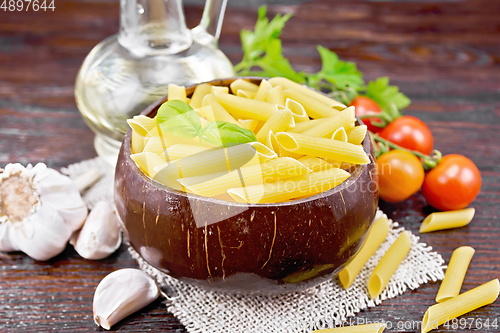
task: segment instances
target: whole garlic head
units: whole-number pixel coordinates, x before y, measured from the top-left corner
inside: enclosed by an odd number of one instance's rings
[[[64,250],[73,232],[80,229],[88,213],[87,208],[73,182],[67,177],[52,169],[48,168],[43,163],[39,163],[34,167],[30,164],[26,168],[17,162],[16,164],[8,164],[0,175],[0,251],[22,251],[34,259],[44,261],[56,256]]]
[[[89,214],[81,230],[75,233],[71,238],[70,242],[78,253],[85,259],[98,260],[106,258],[117,250],[120,246],[122,241],[119,218],[116,213],[113,205],[106,201],[99,201],[94,207]]]
[[[94,296],[93,307],[93,316],[96,324],[108,330],[115,324],[126,317],[148,305],[158,297],[160,293],[156,284],[150,276],[138,269],[127,268],[115,271],[106,276],[99,284],[96,289]]]

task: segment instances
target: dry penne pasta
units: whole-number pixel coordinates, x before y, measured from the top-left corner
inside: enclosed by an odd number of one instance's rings
[[[248,129],[255,133],[257,133],[257,127],[259,126],[259,122],[258,120],[250,119],[239,119],[238,122],[242,128]]]
[[[254,97],[255,95],[255,93],[254,92],[246,91],[242,89],[238,89],[236,94],[235,95],[239,97],[242,97],[250,99]]]
[[[310,196],[324,192],[341,183],[351,175],[347,172],[340,169],[334,168],[284,180],[271,183],[267,183],[260,185],[249,186],[229,189],[228,192],[236,201],[250,203],[265,203],[286,201],[291,199],[308,195]]]
[[[289,109],[285,109],[281,110],[278,110],[268,119],[257,133],[256,135],[257,141],[262,142],[260,143],[265,143],[266,138],[269,134],[269,130],[274,133],[283,131],[290,127],[294,127],[295,125],[294,119],[292,113]]]
[[[312,99],[316,100],[327,106],[332,107],[338,108],[341,110],[347,107],[343,104],[329,97],[311,89],[303,85],[297,83],[288,79],[281,77],[277,77],[269,79],[269,83],[273,86],[277,86],[278,85],[282,86],[284,90],[289,89],[293,89],[299,92],[304,95],[308,96]]]
[[[156,121],[153,124],[145,123],[134,118],[135,119],[128,119],[127,122],[129,126],[133,129],[133,131],[141,136],[145,136],[144,137],[148,135],[149,131],[157,126]]]
[[[350,287],[361,270],[366,263],[373,254],[385,240],[389,231],[389,224],[388,220],[384,215],[374,222],[360,250],[352,260],[339,274],[339,278],[344,289],[348,289]]]
[[[421,333],[425,333],[438,328],[438,326],[448,321],[486,305],[493,303],[497,299],[500,289],[499,279],[494,279],[480,286],[459,295],[444,302],[430,306],[423,317]]]
[[[366,135],[367,130],[367,126],[365,125],[359,125],[347,130],[346,132],[348,137],[348,142],[357,145],[362,143]]]
[[[237,79],[230,84],[230,87],[233,94],[237,94],[237,90],[242,90],[251,92],[256,93],[259,87],[259,86],[246,80],[242,79]]]
[[[386,327],[386,324],[382,323],[374,323],[376,322],[362,325],[354,325],[345,327],[341,327],[332,329],[327,329],[317,330],[313,332],[326,333],[379,333],[383,332]]]
[[[368,291],[371,299],[374,299],[382,293],[390,279],[402,261],[410,250],[411,246],[411,241],[408,233],[404,230],[384,255],[370,276],[368,283]]]
[[[221,86],[212,86],[211,89],[211,93],[217,92],[218,93],[225,94],[229,94],[229,87]]]
[[[165,160],[159,156],[153,153],[147,152],[141,152],[143,153],[132,154],[131,157],[132,159],[139,167],[145,174],[152,178],[156,175],[155,167],[159,165],[163,165],[165,162]]]
[[[141,135],[137,132],[133,130],[132,132],[131,141],[131,150],[132,154],[136,154],[142,152],[143,150],[150,138],[146,138],[146,137]]]
[[[255,95],[253,99],[260,101],[265,101],[266,96],[267,92],[268,91],[274,87],[266,80],[262,80]]]
[[[326,161],[320,158],[311,156],[303,156],[296,159],[310,169],[314,172],[315,172],[328,169],[335,167]]]
[[[332,140],[342,141],[344,142],[348,142],[348,138],[345,130],[344,127],[341,127],[334,131],[334,132],[332,135]]]
[[[285,102],[285,108],[290,109],[293,115],[295,122],[306,122],[310,120],[310,119],[302,105],[296,101],[289,98],[287,98]]]
[[[287,132],[298,133],[302,133],[307,130],[317,125],[321,122],[325,121],[324,117],[319,119],[316,119],[304,122],[299,122],[295,124],[295,127],[288,130],[287,131]]]
[[[218,92],[214,92],[213,94],[219,103],[233,116],[239,118],[254,119],[263,121],[267,121],[273,113],[277,111],[277,105],[270,103],[253,99],[248,99],[228,94],[222,94]]]
[[[184,102],[187,102],[185,86],[179,86],[175,84],[170,83],[169,85],[168,83],[168,101],[175,100],[180,100]]]
[[[355,111],[354,107],[349,107],[333,116],[324,119],[316,125],[301,133],[307,135],[319,137],[330,137],[334,131],[341,127],[347,128],[351,128],[353,126],[355,119]]]
[[[305,95],[298,91],[293,89],[287,89],[283,91],[285,98],[289,98],[295,100],[302,105],[309,116],[314,119],[321,118],[331,117],[337,114],[340,111],[322,103],[314,98],[307,95]]]
[[[259,160],[256,155],[250,162],[238,169],[227,173],[219,173],[180,179],[178,181],[187,189],[196,194],[211,197],[226,193],[230,188],[256,185],[279,180],[307,174],[312,171],[296,160],[291,158],[277,158],[260,164]]]
[[[189,104],[193,109],[198,109],[202,107],[202,102],[204,97],[209,94],[211,93],[211,89],[212,85],[206,83],[202,83],[202,84],[197,85],[193,93],[190,101]]]
[[[346,142],[336,141],[325,138],[319,138],[297,133],[280,132],[276,134],[276,138],[280,146],[289,151],[298,154],[320,157],[328,159],[338,160],[345,162],[359,164],[368,164],[370,161],[368,157],[361,146],[351,144]]]
[[[265,100],[270,103],[281,105],[285,105],[285,98],[283,92],[283,88],[280,86],[276,86],[266,92],[266,95]]]
[[[463,246],[454,250],[446,271],[446,273],[436,297],[436,302],[440,303],[459,295],[463,280],[470,262],[475,251],[472,247],[467,246]]]
[[[202,101],[202,105],[203,107],[207,106],[211,106],[213,115],[206,115],[208,120],[211,121],[219,120],[228,122],[236,124],[238,124],[238,123],[220,104],[217,100],[212,94],[209,94],[204,97]]]
[[[197,145],[176,144],[169,147],[164,151],[164,155],[167,161],[173,161],[190,156],[212,149],[212,148],[205,147]]]
[[[167,144],[165,140],[161,137],[157,136],[154,136],[150,138],[142,151],[144,152],[148,152],[153,153],[160,156],[167,161],[164,154],[166,147],[167,149]]]
[[[419,231],[422,233],[453,228],[457,228],[465,226],[469,224],[474,216],[475,210],[474,208],[469,208],[465,209],[452,211],[439,212],[432,213],[424,219],[422,223]]]

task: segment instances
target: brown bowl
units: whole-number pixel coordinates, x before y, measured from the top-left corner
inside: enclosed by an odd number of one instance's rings
[[[147,262],[161,271],[183,281],[213,290],[262,294],[292,292],[311,287],[330,278],[340,270],[358,250],[373,220],[378,202],[378,194],[375,188],[376,176],[373,150],[370,141],[365,137],[363,148],[370,158],[371,164],[357,166],[347,180],[330,190],[308,198],[273,204],[245,204],[225,201],[186,193],[172,189],[144,175],[131,158],[131,130],[125,136],[119,155],[115,178],[115,199],[117,210],[128,232],[131,245]],[[142,114],[154,117],[160,105],[167,100],[166,96],[146,109]],[[235,78],[208,82],[214,85],[228,86]],[[186,87],[188,97],[194,90],[195,86]],[[260,79],[248,78],[258,84]]]

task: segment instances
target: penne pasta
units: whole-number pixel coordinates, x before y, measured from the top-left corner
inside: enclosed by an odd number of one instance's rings
[[[430,306],[423,317],[421,333],[425,333],[437,328],[440,325],[448,321],[479,308],[492,303],[497,299],[500,288],[499,279],[494,279],[480,286],[459,295],[444,302]]]
[[[232,95],[219,93],[220,92],[214,92],[213,94],[219,103],[233,116],[239,118],[250,119],[254,119],[262,121],[266,121],[270,118],[273,113],[277,111],[277,106],[274,104],[262,101],[256,100],[255,99],[251,100],[244,98]]]
[[[128,119],[127,122],[134,132],[135,132],[141,136],[147,136],[147,135],[151,129],[155,128],[157,126],[156,119],[148,118],[150,117],[144,117],[152,120],[155,122],[152,122],[136,119],[137,116],[132,119]]]
[[[285,98],[289,98],[295,100],[302,105],[309,116],[314,119],[331,117],[337,114],[340,111],[327,105],[322,103],[318,100],[313,97],[304,94],[294,89],[287,89],[283,91]]]
[[[306,86],[300,84],[283,77],[277,77],[269,79],[269,82],[273,87],[278,85],[282,86],[284,90],[289,89],[293,89],[299,92],[304,95],[308,96],[312,99],[316,100],[325,105],[331,107],[339,108],[341,110],[347,107],[345,105],[323,94],[311,89]]]
[[[359,164],[368,164],[370,161],[368,157],[361,146],[339,141],[323,138],[319,138],[297,133],[292,133],[280,132],[276,134],[276,138],[280,146],[286,150],[294,153],[342,161],[343,162]]]
[[[265,101],[271,103],[285,106],[285,98],[283,92],[283,88],[280,86],[276,86],[266,92]]]
[[[384,255],[370,276],[368,283],[368,291],[371,299],[374,299],[382,293],[390,279],[402,261],[410,250],[411,246],[411,241],[408,233],[404,230]]]
[[[238,124],[238,123],[220,104],[217,100],[212,94],[209,94],[204,97],[202,101],[202,107],[209,106],[212,108],[212,114],[210,115],[211,116],[207,115],[207,120],[212,121],[219,120],[228,122],[236,124]]]
[[[185,86],[179,86],[175,84],[170,83],[169,85],[168,83],[168,101],[175,100],[180,100],[184,102],[187,102]]]
[[[230,84],[230,86],[232,93],[236,95],[238,90],[243,90],[243,91],[256,93],[259,87],[259,86],[246,80],[242,79],[237,79]]]
[[[310,119],[306,112],[304,108],[301,104],[294,100],[289,98],[287,98],[285,102],[285,108],[290,109],[292,112],[295,122],[306,122],[310,120]]]
[[[462,284],[468,267],[473,255],[474,255],[475,251],[472,247],[467,246],[463,246],[454,250],[448,266],[446,270],[446,273],[436,297],[436,302],[440,303],[450,299],[459,295]]]
[[[268,91],[274,87],[266,80],[262,80],[254,97],[255,100],[260,101],[265,101],[265,99],[267,92]]]
[[[239,125],[243,128],[248,129],[254,132],[255,133],[257,133],[257,127],[259,126],[259,122],[258,120],[250,119],[239,119],[238,121]]]
[[[388,220],[384,215],[374,222],[361,248],[351,261],[339,274],[340,281],[344,289],[348,289],[352,284],[363,267],[370,258],[385,240],[389,232],[389,224]]]
[[[348,138],[345,130],[344,127],[341,127],[334,131],[334,132],[331,139],[334,140],[345,142],[348,142]]]
[[[227,192],[238,202],[255,203],[266,203],[286,201],[294,198],[318,194],[326,191],[341,183],[351,175],[349,173],[340,169],[335,168],[326,170],[271,183],[267,183],[260,185],[249,186],[229,189]]]
[[[474,216],[475,210],[474,208],[469,208],[465,209],[452,211],[440,212],[436,212],[431,214],[424,219],[419,230],[421,234],[422,233],[453,228],[457,228],[465,226],[469,224]]]
[[[139,153],[130,155],[130,156],[135,163],[136,163],[143,173],[152,178],[156,175],[155,167],[159,165],[163,165],[165,162],[165,160],[159,156],[153,153],[148,152]]]
[[[198,176],[189,178],[177,179],[181,184],[191,192],[200,195],[211,197],[220,195],[226,193],[228,189],[236,187],[244,187],[261,184],[265,182],[271,182],[283,179],[304,175],[312,171],[306,167],[295,159],[287,158],[279,158],[271,160],[261,164],[256,155],[251,161],[240,168],[227,173],[220,173]]]
[[[348,142],[353,144],[358,145],[362,143],[366,135],[367,131],[367,126],[365,125],[358,125],[346,131],[348,139],[347,143]]]
[[[253,92],[247,91],[240,89],[239,89],[235,95],[239,97],[247,98],[249,99],[253,98],[254,95],[255,97],[255,93]]]
[[[312,332],[329,333],[379,333],[383,332],[386,327],[386,324],[382,323],[374,323],[376,322],[362,325],[354,325],[345,327],[341,327],[332,329],[323,329],[314,331]]]
[[[131,141],[131,150],[132,154],[136,154],[142,152],[144,148],[149,140],[149,138],[144,137],[139,134],[134,130],[132,130]]]
[[[150,138],[149,139],[143,150],[143,152],[148,152],[153,153],[159,156],[160,156],[167,161],[167,160],[164,153],[166,148],[167,148],[167,144],[163,138],[158,136],[154,136]]]
[[[282,109],[284,110],[279,110],[274,113],[264,124],[261,129],[257,132],[256,137],[258,141],[265,144],[265,141],[270,131],[274,133],[283,131],[290,127],[295,127],[294,119],[292,113],[289,109]]]
[[[211,89],[211,93],[217,92],[223,94],[229,94],[229,87],[221,86],[212,86]]]
[[[333,116],[324,119],[316,125],[301,133],[307,135],[319,137],[330,137],[334,131],[341,127],[347,128],[351,128],[353,126],[355,119],[355,111],[354,107],[349,107]]]
[[[326,120],[323,118],[319,119],[316,119],[308,121],[296,123],[295,127],[288,130],[286,131],[289,132],[298,133],[302,133],[307,130]]]
[[[335,167],[323,159],[317,157],[307,156],[303,156],[298,158],[299,163],[300,162],[310,169],[314,172],[325,170]]]
[[[164,152],[165,159],[168,161],[173,161],[190,156],[209,150],[214,148],[205,147],[194,145],[176,144],[167,148]]]
[[[204,97],[209,94],[211,93],[211,89],[212,85],[206,83],[202,83],[202,84],[197,85],[193,93],[190,101],[189,104],[193,109],[198,109],[202,107],[202,102]]]

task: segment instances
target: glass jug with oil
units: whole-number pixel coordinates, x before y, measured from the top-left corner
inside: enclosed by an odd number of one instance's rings
[[[207,0],[200,24],[191,30],[187,29],[181,0],[121,0],[120,30],[118,34],[109,37],[101,42],[88,54],[81,67],[76,79],[75,90],[76,103],[86,123],[96,134],[94,145],[99,156],[114,166],[123,137],[128,129],[126,120],[138,114],[154,101],[166,94],[168,84],[186,85],[226,77],[234,76],[232,65],[225,55],[218,49],[217,45],[227,0]]]

